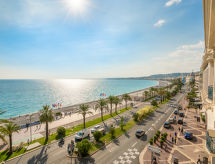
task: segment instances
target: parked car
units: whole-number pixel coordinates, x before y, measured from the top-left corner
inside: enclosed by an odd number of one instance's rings
[[[91,130],[91,133],[93,133],[98,130],[101,126],[102,125],[98,125],[94,126]]]
[[[180,104],[178,107],[178,110],[182,110],[182,106]]]
[[[83,129],[85,130],[82,130],[76,133],[75,138],[76,141],[81,141],[81,140],[90,136],[90,131],[87,129]]]
[[[178,110],[175,110],[174,113],[175,114],[177,115],[178,114]]]
[[[175,119],[173,118],[169,118],[168,122],[171,124],[173,124],[175,121]]]
[[[186,131],[184,134],[185,139],[192,140],[193,136],[193,133]]]
[[[179,115],[180,117],[184,117],[184,113],[182,112],[180,112]]]
[[[178,119],[178,124],[183,124],[183,119],[181,118]]]
[[[145,133],[145,131],[140,129],[138,129],[135,134],[137,136],[135,137],[140,137],[144,135]]]
[[[170,128],[171,126],[169,122],[167,120],[164,124],[164,128]]]

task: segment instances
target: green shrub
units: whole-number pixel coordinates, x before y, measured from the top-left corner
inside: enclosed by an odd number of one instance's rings
[[[115,138],[115,128],[112,124],[110,128],[109,127],[109,132],[111,136],[111,138]]]
[[[78,154],[83,157],[87,156],[90,149],[92,145],[91,144],[89,140],[88,139],[84,139],[80,142],[78,142],[76,146],[78,150]]]
[[[158,138],[155,134],[154,139],[154,144],[157,140]]]
[[[166,139],[165,138],[162,134],[161,139],[162,140]]]
[[[58,116],[62,116],[62,113],[60,112],[56,112],[56,114],[54,115]]]
[[[150,145],[153,145],[153,139],[152,137],[149,141]]]
[[[151,103],[151,105],[157,107],[158,105],[157,101],[155,100],[154,99]]]
[[[138,114],[136,113],[135,112],[132,116],[134,121],[137,122],[138,120]]]
[[[164,142],[165,141],[161,139],[160,141],[160,145],[162,148],[162,146]]]
[[[103,135],[102,132],[98,131],[95,131],[93,134],[94,137],[97,142],[98,142]]]
[[[63,137],[65,137],[66,129],[63,127],[58,127],[57,132],[57,136],[58,136],[62,138]]]

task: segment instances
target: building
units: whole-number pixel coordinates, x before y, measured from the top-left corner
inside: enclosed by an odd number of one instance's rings
[[[202,101],[203,105],[202,109],[205,114],[206,118],[207,129],[206,136],[206,146],[209,152],[210,152],[210,156],[213,164],[214,162],[215,164],[215,1],[213,0],[203,0],[203,4],[204,24],[204,28],[205,46],[205,50],[201,67],[200,79],[201,85],[200,85]]]

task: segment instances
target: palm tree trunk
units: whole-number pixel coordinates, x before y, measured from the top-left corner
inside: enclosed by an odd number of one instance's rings
[[[85,116],[83,116],[84,128],[85,130]]]
[[[103,109],[101,107],[101,118],[103,122]]]
[[[127,108],[127,101],[125,101],[126,105],[126,110]]]
[[[109,105],[111,106],[110,113],[112,116],[112,103]]]
[[[12,154],[12,135],[9,135],[9,153]]]
[[[115,112],[117,115],[117,104],[115,104]]]
[[[49,134],[48,133],[48,122],[46,122],[46,141],[48,141]]]

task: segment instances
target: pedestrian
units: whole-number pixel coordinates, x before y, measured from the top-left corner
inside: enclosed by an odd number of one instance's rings
[[[180,133],[180,126],[178,129]]]
[[[171,137],[171,132],[170,134],[170,139]]]
[[[174,138],[172,136],[172,144],[174,142]]]
[[[181,133],[183,133],[183,126],[181,129]]]
[[[177,132],[175,132],[175,138],[177,136]]]
[[[201,164],[200,155],[199,156],[197,162],[197,164]]]

